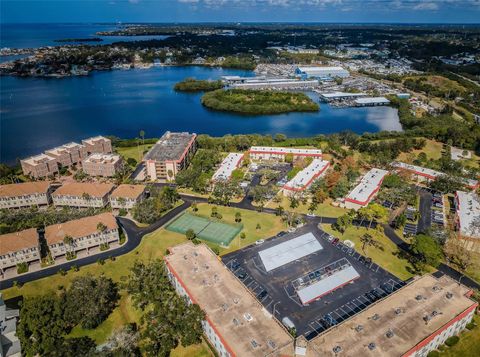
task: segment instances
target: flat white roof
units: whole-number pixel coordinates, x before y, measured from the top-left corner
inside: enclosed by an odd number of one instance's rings
[[[357,186],[347,195],[346,199],[363,203],[367,203],[371,198],[380,185],[383,179],[389,172],[381,169],[373,168],[365,175]]]
[[[323,248],[316,238],[312,233],[308,233],[261,251],[259,251],[259,255],[264,265],[267,272],[287,264],[315,252],[322,250]]]
[[[336,91],[337,92],[325,93],[320,93],[320,96],[325,98],[328,99],[340,98],[359,97],[367,95],[364,93],[352,93]]]
[[[457,214],[459,222],[460,231],[462,235],[469,237],[476,238],[480,238],[480,197],[476,194],[472,192],[469,193],[461,191],[456,191],[457,203]]]
[[[355,100],[355,103],[360,104],[387,104],[391,102],[386,98],[384,97],[369,97],[367,98],[359,98]]]
[[[414,172],[415,174],[427,177],[431,179],[436,179],[437,177],[445,175],[444,173],[431,169],[422,167],[401,162],[393,162],[391,165],[396,168],[408,170]],[[465,185],[471,188],[474,188],[478,186],[478,181],[473,179],[461,178]]]
[[[229,153],[225,159],[222,162],[217,170],[212,177],[213,180],[228,180],[231,176],[232,172],[237,168],[243,157],[243,153]]]
[[[121,159],[120,155],[116,154],[92,153],[90,156],[83,160],[83,163],[93,163],[104,164],[115,163],[121,160]]]
[[[341,67],[337,66],[333,66],[329,67],[327,66],[323,67],[319,66],[301,66],[296,68],[299,68],[297,69],[303,72],[322,72],[341,71],[345,71],[349,72],[347,70]]]
[[[286,183],[284,187],[286,189],[304,189],[308,187],[313,181],[316,178],[325,172],[326,168],[330,165],[329,161],[318,159],[314,159],[308,166],[296,174],[294,178]]]
[[[269,147],[253,146],[250,148],[250,152],[257,153],[265,153],[283,155],[291,154],[298,155],[306,155],[318,156],[322,155],[322,151],[319,149],[301,149],[297,148],[279,147]]]
[[[351,265],[347,265],[341,270],[335,272],[331,275],[324,278],[302,289],[297,290],[297,293],[301,301],[304,305],[334,290],[346,284],[351,281],[356,279],[360,277],[357,271]]]

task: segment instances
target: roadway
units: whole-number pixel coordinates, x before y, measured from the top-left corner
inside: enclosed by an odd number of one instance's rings
[[[163,226],[179,214],[188,208],[194,202],[207,202],[206,198],[197,197],[188,195],[180,195],[184,203],[168,212],[158,220],[147,227],[138,227],[133,221],[118,216],[117,221],[128,237],[126,243],[115,249],[67,262],[44,269],[16,277],[0,281],[0,290],[12,287],[15,281],[22,284],[50,276],[57,273],[62,269],[65,271],[69,270],[72,266],[80,267],[95,263],[100,259],[108,259],[112,257],[118,257],[130,252],[138,246],[144,236],[154,231]],[[437,269],[442,273],[445,274],[471,288],[480,289],[480,284],[469,278],[447,265],[442,263]],[[391,227],[387,225],[383,225],[386,236],[402,250],[410,254],[410,248],[409,244],[402,240]],[[336,222],[336,218],[303,215],[307,222],[317,224],[332,224]],[[230,206],[242,209],[253,210],[257,211],[258,207],[253,206],[251,197],[247,194],[243,200],[237,203],[231,203]],[[353,224],[372,228],[376,226],[377,222],[366,222],[360,221]],[[265,208],[261,211],[270,214],[276,214],[275,209]]]

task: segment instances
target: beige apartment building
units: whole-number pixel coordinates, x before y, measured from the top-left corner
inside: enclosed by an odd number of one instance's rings
[[[45,239],[53,259],[64,255],[69,251],[76,252],[89,249],[100,245],[119,241],[119,233],[117,224],[114,216],[110,213],[103,213],[98,215],[79,219],[45,227]],[[66,236],[72,237],[73,242],[65,245],[64,240]],[[99,229],[99,224],[103,224],[105,228],[103,231]]]
[[[167,131],[152,148],[148,151],[143,160],[146,167],[146,173],[149,179],[153,181],[158,180],[162,180],[173,181],[178,173],[188,167],[190,161],[197,149],[196,134],[185,132],[174,133]]]
[[[89,175],[92,176],[113,177],[122,169],[123,165],[123,161],[120,155],[114,154],[109,154],[93,153],[87,158],[82,161],[82,167],[84,172]]]
[[[45,181],[40,181],[36,182],[29,182],[14,184],[0,185],[0,209],[4,209],[19,208],[37,206],[46,206],[50,204],[51,200],[51,187],[49,182]]]
[[[98,183],[78,183],[66,183],[56,190],[52,195],[53,202],[55,206],[84,207],[90,207],[101,208],[106,206],[109,202],[109,196],[114,188],[114,184]]]
[[[19,263],[31,263],[29,262],[40,260],[40,256],[38,234],[36,229],[33,228],[13,233],[0,235],[0,269],[2,273],[7,269],[16,267]]]
[[[142,185],[132,185],[122,184],[115,189],[110,196],[110,204],[112,208],[117,209],[132,209],[136,204],[144,199],[146,186]]]
[[[45,154],[40,154],[20,161],[23,172],[26,176],[30,176],[37,179],[46,177],[53,176],[59,172],[57,161],[54,157],[49,156]]]
[[[111,153],[113,152],[112,147],[111,140],[106,138],[102,136],[95,136],[97,137],[93,137],[83,140],[82,139],[82,144],[85,146],[86,150],[89,154],[94,153]]]
[[[73,142],[45,151],[44,154],[54,158],[60,166],[69,167],[73,165],[81,162],[81,160],[87,157],[87,151],[85,146],[74,142]]]

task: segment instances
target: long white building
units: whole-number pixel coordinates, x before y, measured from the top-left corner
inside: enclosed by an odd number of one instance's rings
[[[320,177],[325,174],[331,162],[324,160],[318,159],[314,159],[308,166],[296,174],[295,177],[286,183],[283,188],[283,193],[288,196],[294,194],[294,193],[303,191],[309,188],[314,181]]]
[[[238,168],[241,164],[244,156],[244,154],[240,153],[229,153],[225,159],[222,162],[217,170],[212,177],[212,181],[229,180],[234,170]]]
[[[252,146],[249,151],[250,158],[253,160],[284,160],[286,155],[292,154],[294,159],[302,157],[322,158],[322,151],[319,149],[304,149],[285,147],[272,147]]]
[[[373,168],[363,177],[358,185],[346,196],[345,201],[345,207],[349,209],[353,209],[357,210],[368,205],[380,188],[384,178],[389,172],[381,169]]]
[[[456,191],[455,197],[456,217],[456,227],[461,236],[467,238],[476,238],[480,239],[480,198],[478,194],[471,192],[469,193],[461,191]]]
[[[309,66],[302,66],[295,69],[295,74],[303,78],[316,78],[320,79],[325,78],[342,78],[349,77],[349,71],[341,67],[331,67]]]

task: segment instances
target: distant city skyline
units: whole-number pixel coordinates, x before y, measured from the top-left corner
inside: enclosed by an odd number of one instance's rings
[[[480,23],[480,0],[82,0],[44,0],[1,0],[1,23],[55,23],[114,22],[306,22],[345,23]]]

